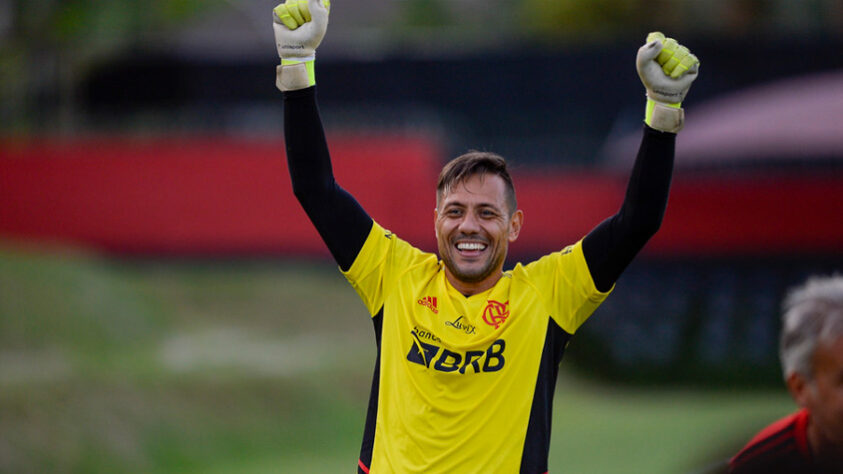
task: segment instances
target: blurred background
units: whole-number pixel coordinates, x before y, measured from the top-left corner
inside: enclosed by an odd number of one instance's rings
[[[276,88],[270,0],[174,0],[132,1],[0,0],[0,472],[351,472],[356,465],[375,354],[374,337],[364,307],[337,270],[292,195],[284,157],[282,98]],[[843,269],[843,0],[455,0],[336,0],[317,64],[319,99],[338,179],[380,223],[425,250],[435,250],[431,213],[436,176],[443,162],[469,149],[496,151],[509,159],[527,224],[511,251],[510,266],[573,243],[618,208],[640,137],[645,94],[634,69],[635,54],[649,31],[660,30],[688,45],[701,59],[701,72],[685,102],[686,126],[678,139],[675,176],[663,229],[621,278],[613,294],[573,339],[560,372],[550,462],[551,472],[708,472],[732,454],[758,429],[795,409],[780,380],[776,350],[780,301],[787,288],[812,275]]]

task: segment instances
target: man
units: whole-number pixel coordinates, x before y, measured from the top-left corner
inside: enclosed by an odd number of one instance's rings
[[[558,366],[569,338],[604,299],[623,270],[659,227],[665,209],[672,170],[675,136],[684,122],[680,104],[697,74],[698,60],[675,41],[655,32],[638,52],[638,72],[647,89],[644,137],[624,202],[619,212],[599,225],[581,241],[531,263],[502,271],[509,244],[516,240],[524,222],[524,212],[518,209],[515,191],[504,160],[493,153],[470,152],[444,166],[437,185],[434,225],[440,256],[422,252],[380,226],[335,182],[315,98],[314,52],[326,30],[329,6],[326,0],[290,0],[274,9],[274,27],[281,64],[277,70],[277,86],[284,92],[286,148],[294,192],[343,272],[363,300],[373,319],[377,356],[357,472],[489,473],[494,472],[547,473],[552,403]]]
[[[836,474],[843,473],[843,276],[810,279],[805,285],[792,290],[785,299],[780,347],[780,354],[786,386],[801,409],[797,412],[770,425],[755,436],[729,463],[730,472],[737,474],[763,473]]]

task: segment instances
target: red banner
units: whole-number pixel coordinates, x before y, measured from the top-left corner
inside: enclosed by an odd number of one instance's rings
[[[318,236],[292,194],[282,140],[208,137],[164,138],[95,137],[86,139],[5,141],[0,144],[0,239],[67,243],[121,253],[184,254],[327,254]],[[676,175],[664,224],[646,251],[662,255],[833,253],[843,252],[843,172],[817,174],[765,174],[745,171],[728,175]],[[337,182],[351,192],[378,222],[425,250],[435,250],[433,231],[436,180],[443,158],[435,140],[423,137],[375,135],[369,136],[334,136],[329,139]],[[530,169],[514,173],[519,205],[525,212],[525,228],[511,251],[516,254],[535,254],[557,249],[580,238],[616,210],[622,201],[627,176]]]

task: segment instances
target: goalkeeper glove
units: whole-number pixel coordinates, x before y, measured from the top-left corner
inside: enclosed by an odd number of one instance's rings
[[[693,81],[698,77],[699,61],[686,47],[679,44],[673,38],[666,38],[661,32],[653,32],[648,35],[646,44],[639,49],[636,63],[638,74],[647,91],[647,106],[645,112],[645,123],[652,128],[667,132],[677,133],[684,124],[684,112],[681,105]]]
[[[301,89],[315,85],[315,74],[314,70],[315,50],[323,38],[327,28],[330,5],[330,0],[288,0],[273,9],[273,26],[278,54],[281,59],[281,63],[276,70],[276,86],[283,91]]]

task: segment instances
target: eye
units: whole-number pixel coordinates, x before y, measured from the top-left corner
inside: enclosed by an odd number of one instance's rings
[[[462,210],[458,208],[450,208],[445,211],[445,215],[449,217],[457,217],[461,215],[462,215]]]
[[[491,218],[496,217],[497,213],[490,209],[482,209],[479,213],[481,217],[486,218]]]

